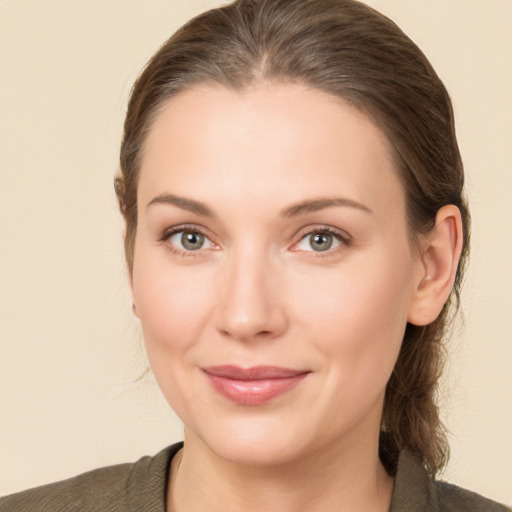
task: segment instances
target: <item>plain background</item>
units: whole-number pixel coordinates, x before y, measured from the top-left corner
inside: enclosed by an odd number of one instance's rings
[[[147,367],[138,325],[132,317],[122,251],[122,225],[112,187],[127,96],[134,79],[150,55],[177,28],[191,16],[221,2],[202,0],[88,0],[0,0],[0,495],[59,479],[99,466],[133,460],[182,438],[182,427],[164,401],[150,376],[137,381]],[[468,190],[473,216],[473,254],[464,293],[465,326],[450,341],[451,358],[442,397],[443,415],[451,433],[452,459],[443,478],[512,505],[512,343],[510,331],[512,312],[512,156],[511,103],[512,2],[508,0],[374,0],[370,3],[396,21],[425,51],[449,89],[455,104],[459,139],[468,175]]]

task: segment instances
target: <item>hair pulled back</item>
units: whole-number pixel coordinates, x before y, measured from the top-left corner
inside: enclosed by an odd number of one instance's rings
[[[461,210],[464,230],[464,248],[453,291],[437,320],[427,326],[407,325],[399,357],[387,387],[382,421],[381,452],[383,460],[395,461],[400,450],[407,449],[421,456],[425,466],[432,476],[447,462],[448,446],[436,403],[436,393],[444,359],[443,340],[458,301],[469,238],[469,216],[463,190],[464,179],[462,163],[456,140],[452,106],[447,91],[423,53],[392,21],[364,4],[354,0],[238,0],[224,7],[208,11],[191,20],[173,35],[150,60],[133,87],[126,116],[120,159],[120,171],[115,181],[120,208],[126,222],[125,250],[128,267],[131,273],[137,224],[137,181],[146,136],[160,110],[175,94],[196,84],[212,82],[234,89],[241,89],[260,82],[301,83],[342,98],[368,116],[386,134],[393,149],[397,173],[405,189],[408,225],[412,241],[418,234],[427,233],[433,228],[437,210],[451,203]]]

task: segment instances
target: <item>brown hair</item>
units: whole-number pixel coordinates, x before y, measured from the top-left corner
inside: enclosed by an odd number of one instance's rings
[[[229,5],[209,11],[191,20],[169,39],[151,59],[134,85],[127,112],[120,158],[120,172],[116,179],[116,192],[126,224],[125,249],[128,266],[131,272],[137,223],[137,180],[145,138],[162,106],[177,93],[198,83],[213,82],[238,90],[259,81],[278,82],[299,82],[342,98],[363,112],[385,132],[393,148],[397,171],[405,190],[408,222],[412,239],[419,233],[428,233],[433,227],[437,211],[444,205],[453,204],[461,210],[464,229],[464,248],[452,295],[435,322],[427,326],[407,325],[399,357],[387,387],[382,422],[381,457],[393,464],[400,450],[407,449],[421,456],[426,467],[432,476],[447,462],[448,450],[444,428],[440,420],[435,396],[444,358],[442,341],[451,319],[451,302],[458,302],[463,270],[467,254],[469,237],[469,217],[463,190],[464,174],[456,139],[452,107],[447,91],[423,53],[392,21],[364,4],[353,0],[238,0]]]

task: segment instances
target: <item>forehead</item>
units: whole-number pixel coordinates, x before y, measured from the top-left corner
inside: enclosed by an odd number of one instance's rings
[[[403,192],[396,175],[387,138],[379,128],[359,111],[333,95],[298,84],[261,84],[238,92],[218,85],[202,85],[185,90],[169,101],[158,114],[145,142],[139,185],[140,200],[150,200],[152,195],[164,192],[194,195],[202,200],[212,199],[212,193],[230,192],[231,201],[236,201],[237,197],[253,197],[270,199],[276,195],[284,201],[299,201],[304,196],[324,196],[335,191],[360,202],[373,195],[388,201],[392,195],[400,202]]]

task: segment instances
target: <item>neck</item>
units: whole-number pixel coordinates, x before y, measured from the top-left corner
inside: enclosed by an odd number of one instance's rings
[[[197,512],[207,510],[211,512],[239,511],[296,512],[307,510],[318,512],[329,512],[341,510],[349,510],[355,512],[388,512],[393,488],[393,478],[387,475],[378,457],[378,434],[372,442],[358,443],[349,442],[326,446],[288,462],[272,465],[257,465],[239,464],[220,458],[195,436],[187,432],[184,451],[175,458],[171,474],[170,490],[168,503],[171,512]]]

